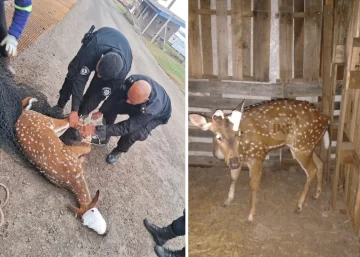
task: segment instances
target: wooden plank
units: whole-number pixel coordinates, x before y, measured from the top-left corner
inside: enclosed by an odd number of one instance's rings
[[[349,84],[349,89],[360,89],[360,71],[350,71]]]
[[[217,35],[217,49],[218,57],[217,55],[218,61],[218,75],[219,79],[222,79],[228,77],[228,36],[227,9],[227,0],[217,0],[216,3],[216,13]]]
[[[201,36],[203,64],[203,74],[213,75],[213,68],[212,39],[211,16],[209,15],[202,15],[201,18]],[[205,10],[210,10],[210,6],[211,2],[210,0],[201,0],[200,3],[200,7]]]
[[[293,6],[293,0],[279,0],[279,9],[280,15],[279,19],[280,27],[279,47],[280,63],[280,81],[284,83],[290,82],[292,78],[292,72],[293,56],[292,52],[293,38],[293,20],[292,16]]]
[[[244,99],[234,98],[217,98],[207,97],[189,96],[188,99],[189,107],[200,107],[209,108],[213,110],[214,111],[218,109],[228,109],[230,110],[236,108],[240,102]],[[262,102],[265,100],[255,99],[245,99],[245,104],[245,106],[247,106],[258,103]]]
[[[294,18],[294,78],[303,78],[303,65],[304,45],[304,18]],[[295,0],[294,3],[294,11],[297,12],[304,12],[304,0]]]
[[[269,81],[269,71],[270,49],[270,24],[271,12],[270,0],[254,0],[254,38],[253,65],[254,77],[256,81]]]
[[[210,81],[196,80],[192,80],[188,82],[189,92],[210,93],[214,92],[226,94],[232,94],[252,96],[267,96],[277,98],[285,97],[308,96],[322,96],[322,85],[319,83],[310,83],[306,84],[300,83],[290,83],[285,85],[281,84],[266,84],[256,83],[258,84],[235,81]]]
[[[202,67],[201,54],[200,41],[199,18],[196,12],[198,8],[198,0],[189,0],[189,31],[188,35],[189,39],[188,47],[189,65],[189,77],[196,78],[201,78],[202,74]]]
[[[333,188],[332,203],[334,210],[336,207],[336,203],[338,187],[338,181],[340,170],[340,166],[342,158],[342,144],[338,142],[343,142],[344,123],[345,119],[346,108],[348,99],[348,91],[350,71],[347,70],[344,78],[344,82],[343,89],[341,106],[339,123],[338,130],[338,140],[337,149],[335,170],[334,174],[333,183]],[[354,33],[353,29],[348,29],[346,44],[347,53],[346,54],[347,57],[346,64],[348,70],[350,66],[352,53],[353,35]],[[359,1],[353,0],[351,5],[350,12],[350,17],[349,28],[353,28],[355,21],[358,17],[359,5]]]
[[[251,22],[252,18],[250,17],[245,17],[245,13],[251,12],[251,1],[248,1],[244,0],[246,1],[241,1],[242,5],[242,17],[243,15],[242,22],[242,54],[243,58],[242,62],[243,68],[242,66],[243,77],[247,76],[248,77],[252,77],[251,70]]]
[[[331,80],[331,76],[332,62],[331,64],[332,56],[333,27],[333,2],[327,0],[324,9],[323,13],[324,25],[323,29],[322,50],[322,68],[323,88],[322,109],[324,113],[330,117],[332,117],[334,112],[334,106],[333,85]],[[327,182],[329,175],[330,155],[330,151],[326,149],[322,143],[320,154],[320,158],[322,159],[324,166],[324,177]],[[329,125],[332,126],[332,123]]]
[[[359,231],[360,227],[360,219],[359,215],[360,205],[360,176],[358,176],[357,187],[357,191],[355,200],[354,213],[354,224],[355,224],[354,228],[357,234]],[[359,236],[358,234],[356,235]]]
[[[190,128],[188,129],[188,133],[189,137],[193,137],[208,138],[212,138],[213,136],[212,132],[210,131],[202,131],[201,129],[197,128],[193,127],[195,128]],[[191,123],[189,120],[189,124]]]
[[[335,48],[335,53],[333,61],[333,63],[343,64],[344,63],[345,55],[344,57],[345,46],[343,45],[336,45]],[[324,27],[326,23],[324,20]]]
[[[319,76],[320,60],[320,50],[321,34],[322,12],[322,0],[305,0],[305,8],[304,31],[304,64],[303,62],[304,79],[308,81],[318,81]]]
[[[232,51],[233,79],[238,80],[242,80],[243,78],[243,72],[242,70],[243,66],[242,62],[243,58],[242,53],[242,48],[243,44],[242,39],[242,1],[232,1],[232,7],[231,5],[232,13],[231,19],[232,33]]]

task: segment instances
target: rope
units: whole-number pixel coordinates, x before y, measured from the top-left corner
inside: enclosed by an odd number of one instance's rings
[[[0,200],[0,228],[4,223],[4,215],[2,209],[7,203],[9,199],[9,191],[7,187],[3,184],[0,183],[0,186],[4,188],[6,192],[6,197],[4,202],[1,202]]]

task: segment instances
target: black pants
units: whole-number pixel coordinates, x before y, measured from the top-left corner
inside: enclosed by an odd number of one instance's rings
[[[150,134],[152,130],[162,123],[160,120],[151,120],[147,125],[140,128],[126,135],[121,136],[119,140],[117,145],[117,149],[122,152],[127,152],[134,143],[138,141],[145,141]],[[103,123],[106,125],[110,124],[114,124],[116,119],[117,115],[122,114],[133,115],[131,111],[126,109],[126,105],[125,101],[114,106],[110,111],[103,114],[104,120],[103,118]],[[109,136],[106,140],[107,143],[110,138]]]
[[[171,227],[172,230],[176,236],[181,236],[185,235],[185,211],[184,209],[183,215],[177,219],[172,222]]]
[[[97,74],[95,74],[83,98],[79,108],[79,115],[87,115],[93,111],[99,105],[101,101],[105,100],[106,97],[104,96],[102,91],[103,87],[106,87],[103,80],[97,77]],[[58,102],[58,106],[64,107],[69,100],[72,93],[73,84],[71,79],[67,77],[65,80],[63,85],[60,91],[60,96]]]
[[[7,30],[6,19],[5,12],[4,1],[0,1],[0,43],[7,35]],[[0,46],[0,51],[1,57],[7,57],[8,55],[5,49],[6,46],[5,45],[1,47]]]

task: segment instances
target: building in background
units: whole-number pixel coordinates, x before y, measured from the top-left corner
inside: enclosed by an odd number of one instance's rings
[[[185,21],[168,9],[157,2],[153,0],[142,0],[140,4],[135,13],[136,18],[142,34],[150,39],[155,40],[155,39],[161,42],[167,41],[178,31],[180,27],[185,29]],[[162,31],[159,33],[160,29]]]
[[[185,41],[186,43],[185,36],[185,32],[180,29],[177,32],[171,36],[168,41],[169,45],[171,46],[180,54],[185,58]]]

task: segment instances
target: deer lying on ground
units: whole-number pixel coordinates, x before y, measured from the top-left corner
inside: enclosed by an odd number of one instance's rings
[[[102,216],[96,207],[99,195],[99,191],[97,191],[95,196],[92,200],[87,185],[83,175],[82,163],[84,160],[84,155],[88,154],[91,150],[90,143],[91,137],[84,139],[84,145],[74,146],[68,146],[63,144],[59,138],[69,127],[68,119],[59,120],[51,118],[34,111],[30,110],[32,103],[37,101],[37,99],[28,97],[22,101],[22,113],[18,119],[15,128],[17,139],[21,147],[23,152],[33,165],[34,164],[46,178],[56,185],[70,190],[75,194],[80,207],[79,209],[69,204],[67,207],[74,212],[77,216],[82,217],[82,223],[95,231],[99,234],[104,235],[107,233],[107,228],[106,223]]]
[[[228,196],[223,205],[225,207],[229,205],[234,197],[235,185],[240,172],[242,163],[248,165],[250,174],[250,187],[251,191],[250,208],[250,212],[248,216],[248,221],[252,221],[255,214],[256,194],[260,183],[263,163],[269,151],[288,145],[293,156],[299,163],[307,175],[307,179],[303,190],[297,203],[297,207],[294,212],[299,214],[302,210],[307,193],[315,175],[317,178],[317,185],[315,193],[313,196],[316,200],[320,195],[322,191],[322,179],[323,163],[314,150],[319,141],[324,138],[325,149],[328,149],[330,145],[330,137],[327,129],[329,125],[329,117],[308,102],[302,101],[282,99],[265,102],[244,108],[244,101],[229,115],[224,115],[223,111],[217,110],[211,118],[202,115],[194,114],[189,115],[190,121],[196,126],[205,131],[210,130],[214,133],[213,142],[213,152],[215,157],[219,159],[224,159],[230,170],[230,178],[231,182]]]

